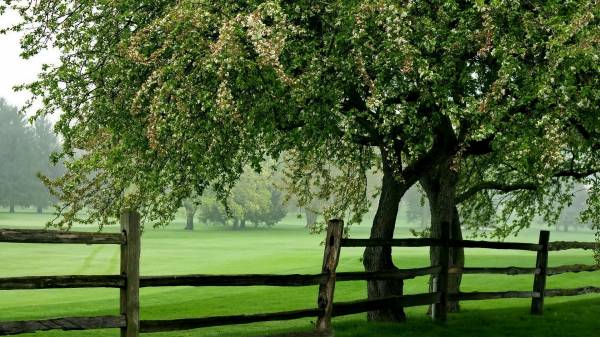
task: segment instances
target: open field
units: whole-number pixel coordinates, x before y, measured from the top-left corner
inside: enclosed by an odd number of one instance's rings
[[[319,273],[322,257],[321,236],[307,235],[301,220],[289,217],[272,229],[252,229],[241,231],[198,225],[196,232],[184,232],[183,217],[179,218],[167,229],[147,229],[142,238],[141,275],[183,274],[296,273]],[[546,314],[542,317],[529,316],[529,300],[512,300],[465,302],[463,313],[450,316],[447,326],[436,326],[425,317],[425,307],[408,309],[408,324],[366,324],[365,315],[356,315],[334,320],[337,336],[460,336],[464,337],[493,336],[597,336],[600,311],[600,297],[591,295],[569,298],[551,298],[546,300]],[[287,288],[259,287],[229,288],[185,288],[141,289],[141,312],[143,319],[185,318],[231,314],[244,314],[315,307],[317,287]],[[119,267],[119,252],[116,246],[0,244],[0,276],[66,275],[71,274],[117,274]],[[74,289],[70,290],[0,291],[0,320],[15,320],[69,316],[111,315],[118,313],[118,291],[113,289]],[[154,334],[158,336],[256,336],[311,329],[311,319]],[[532,276],[465,275],[463,285],[463,291],[532,290]],[[467,266],[513,266],[534,267],[535,253],[467,249]],[[579,273],[549,277],[548,288],[569,288],[600,284],[600,273]],[[0,227],[25,228],[41,228],[49,216],[29,213],[8,214],[0,212]],[[428,265],[427,249],[417,248],[398,248],[395,252],[396,263],[401,269]],[[550,254],[550,265],[593,263],[592,253],[582,251],[568,251]],[[336,288],[336,300],[360,299],[366,297],[365,282],[339,282]],[[344,248],[338,271],[361,271],[361,248]],[[98,330],[82,332],[46,332],[22,336],[118,336],[118,330]],[[550,241],[565,240],[593,241],[593,233],[553,233]],[[406,281],[406,294],[427,291],[427,278]],[[519,241],[536,242],[538,228],[521,234]],[[368,226],[353,227],[352,237],[368,237]],[[401,224],[396,237],[408,237],[408,227]]]

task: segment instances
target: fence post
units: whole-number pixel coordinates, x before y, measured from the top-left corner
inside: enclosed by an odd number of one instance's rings
[[[546,283],[548,260],[548,251],[550,232],[548,231],[540,231],[539,239],[539,243],[542,247],[540,251],[537,252],[536,267],[540,272],[535,275],[533,287],[533,292],[537,292],[541,296],[532,298],[531,310],[531,314],[536,315],[543,315],[543,309]]]
[[[126,242],[121,245],[121,262],[120,266],[121,274],[125,279],[125,286],[120,289],[120,313],[126,317],[126,327],[121,328],[120,337],[139,337],[139,290],[140,270],[139,265],[141,245],[140,234],[140,216],[136,211],[124,210],[121,214],[120,220],[122,233],[126,236]]]
[[[316,327],[319,332],[331,332],[331,321],[333,309],[333,302],[335,286],[336,270],[338,264],[341,247],[341,241],[343,234],[343,230],[344,224],[342,220],[329,220],[328,222],[322,270],[322,273],[328,274],[327,281],[319,285],[318,306],[322,311],[319,315]]]
[[[449,243],[450,237],[450,224],[447,222],[443,222],[441,228],[441,243],[439,257],[441,269],[434,282],[434,291],[440,293],[440,299],[439,303],[433,304],[432,317],[434,321],[441,322],[445,322],[447,318],[448,298],[448,284],[449,276],[448,278],[449,268],[449,251],[450,247]]]

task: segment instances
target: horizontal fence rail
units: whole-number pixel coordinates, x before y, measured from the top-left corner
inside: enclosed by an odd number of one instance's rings
[[[413,238],[409,239],[342,239],[342,247],[376,247],[380,246],[403,247],[419,247],[442,246],[443,244],[442,240],[426,238]],[[539,244],[512,242],[474,241],[476,240],[449,240],[448,245],[451,247],[476,248],[497,249],[535,251],[536,252],[542,249],[542,246]]]
[[[426,238],[410,238],[406,239],[392,239],[388,240],[382,239],[341,239],[341,247],[374,247],[381,246],[404,247],[425,247],[434,246],[438,245],[440,241],[438,240]]]
[[[67,331],[72,330],[90,330],[95,329],[118,328],[125,327],[126,321],[124,316],[100,316],[98,317],[73,317],[53,319],[43,320],[19,321],[8,322],[4,321],[0,322],[0,335],[13,335],[25,333],[29,333],[38,331],[59,330],[63,330]]]
[[[322,283],[328,278],[328,274],[300,275],[302,274],[280,275],[254,274],[244,275],[192,275],[170,276],[144,276],[140,278],[140,287],[162,287],[185,286],[280,286],[285,287],[317,285]]]
[[[125,236],[120,233],[102,233],[61,231],[41,230],[19,229],[0,229],[0,242],[17,243],[41,243],[64,244],[125,244]]]
[[[542,250],[542,245],[538,244],[511,242],[478,241],[472,240],[449,240],[449,247],[479,248],[493,249],[512,250],[517,250],[532,251],[536,252]]]
[[[336,272],[336,281],[378,280],[397,280],[410,279],[421,276],[436,275],[440,272],[441,268],[440,266],[434,266],[434,267],[407,269],[400,269],[391,271],[369,272]]]
[[[572,273],[589,272],[600,271],[600,265],[588,265],[579,264],[575,265],[567,265],[552,267],[547,268],[547,275],[552,276],[567,273]]]
[[[548,247],[549,251],[559,251],[575,249],[592,250],[596,249],[600,249],[600,242],[585,242],[563,241],[556,241],[550,243]]]
[[[449,274],[496,274],[513,275],[540,274],[540,268],[516,267],[470,267],[458,268],[454,267],[449,269]],[[575,265],[565,265],[553,267],[548,267],[546,274],[548,276],[553,276],[568,273],[572,273],[589,272],[600,271],[600,265],[589,265],[577,264]]]
[[[249,315],[237,315],[197,318],[166,320],[140,320],[140,332],[145,333],[186,330],[226,325],[246,324],[251,323],[271,321],[292,320],[302,318],[319,316],[323,309],[308,309]]]
[[[124,277],[119,275],[78,275],[76,276],[46,276],[22,277],[0,278],[0,290],[14,290],[37,289],[72,288],[119,288],[124,286],[126,281]]]
[[[393,307],[410,307],[434,304],[440,301],[440,293],[427,293],[425,294],[407,295],[375,299],[371,299],[337,303],[334,304],[333,309],[333,316],[335,317],[348,315],[366,312],[374,310],[383,309]]]
[[[541,296],[539,292],[523,291],[504,291],[500,292],[463,292],[456,294],[449,294],[449,300],[454,301],[465,301],[482,300],[497,299],[520,298],[538,298]]]
[[[576,288],[566,289],[547,289],[545,292],[545,296],[549,297],[566,296],[574,296],[590,294],[596,293],[600,293],[600,287],[589,286],[587,287]]]
[[[201,286],[270,286],[289,287],[318,285],[324,283],[329,275],[325,273],[319,274],[290,274],[286,275],[268,274],[213,275],[192,275],[142,276],[140,279],[140,287],[165,287],[188,286],[198,287]],[[428,268],[400,269],[392,271],[370,272],[340,272],[336,273],[336,281],[384,280],[395,279],[409,279],[421,276],[434,275],[440,272],[441,267],[426,267]],[[3,281],[0,278],[0,290]]]
[[[513,275],[536,274],[540,272],[540,269],[536,268],[518,267],[466,267],[462,268],[449,268],[449,274],[496,274]]]

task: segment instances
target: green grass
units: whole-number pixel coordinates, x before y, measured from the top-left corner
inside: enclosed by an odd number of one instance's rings
[[[167,229],[146,229],[142,241],[141,275],[188,274],[198,273],[215,274],[254,273],[319,273],[322,257],[321,236],[308,235],[298,219],[290,217],[272,229],[249,229],[245,231],[233,231],[222,228],[199,226],[195,232],[184,232],[183,217],[179,218]],[[542,318],[528,315],[530,301],[525,299],[465,302],[462,313],[450,315],[447,326],[435,325],[425,316],[425,307],[407,309],[408,323],[402,324],[367,324],[364,314],[335,319],[336,337],[361,336],[459,336],[463,337],[496,336],[597,336],[597,318],[600,314],[600,296],[579,296],[581,297],[547,299],[546,313]],[[231,314],[245,314],[315,307],[317,287],[285,288],[262,287],[198,288],[183,287],[141,289],[141,314],[143,319],[187,318]],[[119,266],[119,252],[116,246],[0,244],[0,276],[66,275],[71,274],[117,274]],[[113,315],[118,312],[118,291],[113,289],[62,289],[29,291],[0,291],[0,320],[40,319],[64,316]],[[153,335],[174,337],[193,336],[253,336],[292,331],[310,330],[313,318],[291,321],[211,328],[180,332],[172,332]],[[534,266],[535,254],[504,251],[470,249],[466,252],[468,266]],[[465,275],[463,285],[463,291],[531,290],[532,276],[491,276]],[[600,284],[600,273],[581,273],[549,277],[548,288],[573,287]],[[49,216],[30,213],[0,214],[0,227],[41,228]],[[427,249],[403,248],[395,251],[395,259],[398,266],[404,268],[428,265]],[[342,301],[365,298],[366,294],[365,282],[342,282],[336,286],[336,300]],[[581,251],[551,253],[550,265],[579,263],[592,264],[592,253]],[[346,248],[341,253],[339,271],[360,271],[362,249]],[[73,332],[52,331],[23,336],[119,336],[116,330]],[[593,233],[552,233],[551,240],[593,241]],[[427,290],[427,278],[406,281],[405,293],[419,293]],[[537,228],[523,233],[517,240],[527,242],[537,242]],[[353,228],[352,237],[368,237],[368,225]],[[408,229],[400,224],[396,237],[409,236]]]

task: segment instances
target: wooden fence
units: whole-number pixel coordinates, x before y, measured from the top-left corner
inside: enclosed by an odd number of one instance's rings
[[[542,230],[538,244],[463,240],[450,240],[447,226],[443,226],[444,230],[440,239],[403,239],[383,240],[343,238],[343,222],[339,220],[329,220],[321,273],[308,275],[210,275],[140,276],[139,268],[140,250],[140,217],[136,212],[124,211],[121,217],[121,233],[84,233],[38,230],[20,230],[0,229],[0,242],[27,243],[98,244],[117,244],[121,246],[121,275],[93,275],[20,277],[0,278],[0,290],[67,288],[120,288],[120,316],[76,317],[26,321],[0,321],[0,335],[10,335],[55,329],[76,330],[119,328],[123,337],[133,337],[145,333],[194,329],[198,328],[279,320],[288,320],[309,317],[317,317],[316,329],[321,332],[331,331],[331,318],[392,307],[433,306],[432,315],[434,320],[442,322],[446,320],[446,308],[449,300],[475,300],[509,298],[532,298],[531,314],[542,314],[544,297],[557,296],[570,296],[591,293],[600,293],[600,288],[594,286],[572,289],[545,289],[546,277],[569,272],[586,272],[600,270],[598,265],[571,265],[548,268],[548,252],[569,249],[595,249],[597,243],[557,242],[549,243],[549,232]],[[313,308],[281,312],[168,320],[140,320],[139,309],[139,287],[204,286],[259,286],[298,286],[319,285],[317,306]],[[363,247],[368,246],[417,247],[441,246],[441,265],[420,268],[367,272],[336,272],[342,247]],[[434,292],[427,293],[334,303],[335,283],[343,281],[396,279],[401,280],[428,275],[435,275]],[[449,250],[453,247],[524,250],[537,252],[536,266],[532,268],[513,267],[499,268],[471,268],[453,269],[448,266]],[[532,291],[477,292],[448,294],[448,274],[504,274],[511,275],[530,274],[535,276]]]

